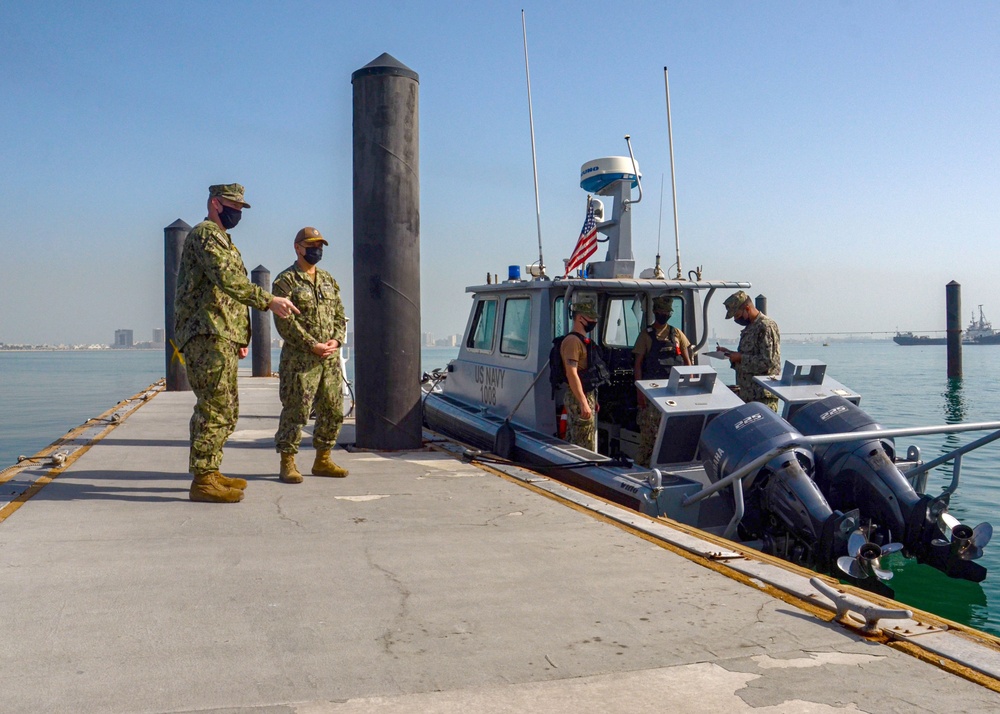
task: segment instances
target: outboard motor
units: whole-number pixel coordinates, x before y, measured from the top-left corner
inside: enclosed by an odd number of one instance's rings
[[[857,524],[856,515],[833,511],[810,476],[813,469],[813,457],[809,447],[791,446],[744,478],[745,515],[740,525],[741,537],[747,539],[760,538],[763,542],[763,550],[805,566],[831,571],[838,555],[846,552],[846,540]],[[782,446],[801,435],[773,411],[760,403],[751,402],[716,416],[701,434],[700,454],[707,460],[706,469],[712,481],[719,481],[773,449]]]
[[[918,494],[895,464],[893,440],[877,438],[842,442],[814,447],[817,484],[833,508],[859,510],[863,521],[872,521],[866,538],[880,546],[899,539],[905,554],[939,569],[950,576],[980,582],[986,577],[986,568],[971,561],[981,556],[983,547],[991,538],[992,528],[987,522],[973,529],[960,523],[947,513],[948,497],[934,497]],[[839,396],[831,396],[800,408],[791,419],[792,425],[805,435],[814,435],[881,430],[881,426],[859,407]]]

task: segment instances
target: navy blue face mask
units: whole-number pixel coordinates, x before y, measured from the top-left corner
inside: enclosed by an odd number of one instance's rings
[[[241,209],[235,209],[228,206],[222,206],[222,210],[218,213],[220,222],[225,230],[229,230],[235,227],[240,221],[242,212]]]
[[[304,256],[304,260],[311,265],[314,265],[322,259],[323,250],[322,246],[317,246],[313,247],[309,247],[305,248]]]

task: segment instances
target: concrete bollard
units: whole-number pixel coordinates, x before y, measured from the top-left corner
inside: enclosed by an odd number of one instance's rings
[[[416,449],[422,445],[420,336],[418,74],[385,53],[352,74],[353,96],[353,204],[356,421],[357,447],[378,450]]]
[[[260,311],[251,307],[251,329],[252,377],[271,377],[271,317],[268,311]],[[251,282],[269,293],[271,289],[269,269],[260,265],[251,272]]]
[[[165,372],[167,391],[191,391],[182,357],[175,340],[175,301],[178,276],[184,243],[192,227],[180,219],[178,219],[164,229],[164,262]]]
[[[947,377],[952,378],[959,378],[963,376],[962,357],[961,297],[961,285],[953,280],[946,285],[946,320],[947,342]]]

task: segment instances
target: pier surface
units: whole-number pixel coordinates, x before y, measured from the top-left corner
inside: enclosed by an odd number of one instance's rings
[[[241,419],[225,451],[224,472],[250,481],[242,504],[194,504],[187,499],[187,431],[194,395],[159,392],[112,428],[0,524],[1,712],[284,712],[352,714],[356,712],[763,712],[997,712],[1000,694],[897,649],[881,644],[681,555],[589,511],[435,450],[387,454],[335,451],[335,460],[352,471],[346,480],[309,477],[312,453],[307,436],[298,460],[306,479],[300,486],[279,483],[273,441],[279,409],[276,379],[240,377]],[[353,424],[347,423],[340,441],[354,442]]]

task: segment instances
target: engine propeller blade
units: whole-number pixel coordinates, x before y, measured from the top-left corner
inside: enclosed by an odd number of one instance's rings
[[[865,579],[873,576],[882,581],[888,580],[893,577],[893,571],[882,568],[880,560],[882,556],[897,552],[903,549],[903,545],[899,543],[890,543],[882,547],[872,542],[868,541],[862,529],[858,529],[849,537],[848,548],[849,555],[838,558],[837,565],[845,573],[855,579]]]
[[[848,556],[842,556],[838,558],[837,563],[838,567],[846,574],[855,579],[861,579],[865,576],[861,566],[855,558]]]
[[[954,528],[960,525],[960,521],[952,515],[946,511],[941,513],[939,519],[939,523],[943,532],[950,535]]]
[[[973,542],[978,548],[982,548],[990,542],[993,534],[993,528],[991,524],[987,522],[983,522],[976,526],[973,531]]]
[[[848,543],[848,553],[851,558],[856,558],[863,545],[867,542],[867,538],[861,529],[856,530],[850,535]]]

